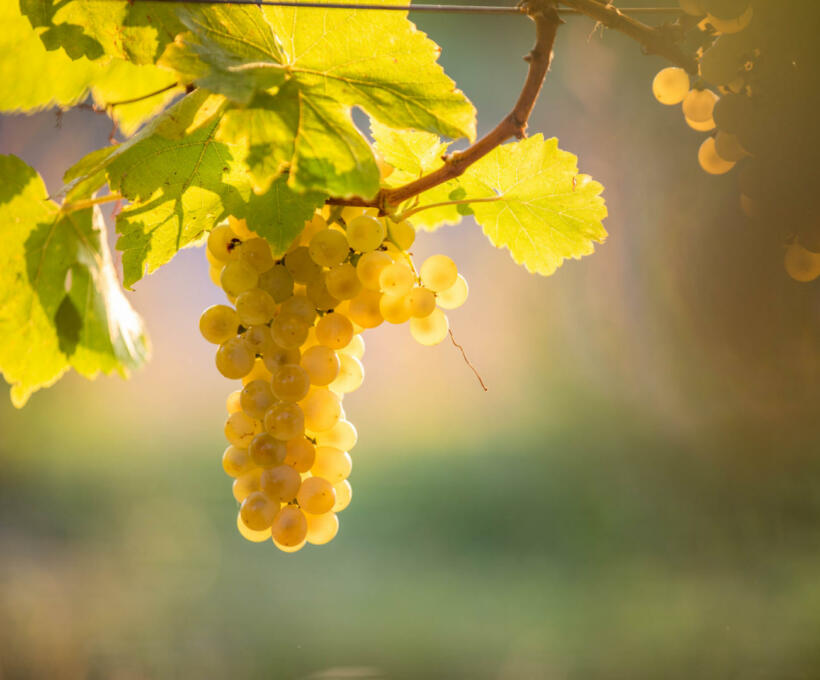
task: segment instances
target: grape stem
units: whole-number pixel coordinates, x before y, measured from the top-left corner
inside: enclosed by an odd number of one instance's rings
[[[410,208],[396,214],[393,218],[396,221],[401,221],[424,210],[446,206],[455,205],[461,205],[486,202],[494,202],[503,199],[504,195],[495,195],[497,196],[478,198],[471,198],[433,203]]]
[[[328,204],[379,208],[382,213],[390,214],[393,207],[438,185],[460,176],[471,165],[511,137],[525,138],[528,120],[541,89],[552,59],[553,47],[558,26],[562,23],[555,6],[555,0],[522,0],[521,7],[536,24],[536,43],[525,59],[529,64],[527,78],[514,108],[493,130],[466,149],[443,156],[444,164],[436,170],[402,186],[381,189],[372,200],[359,197],[344,199],[330,198]]]
[[[663,29],[655,28],[632,18],[616,7],[596,0],[558,0],[561,4],[566,5],[594,19],[602,25],[625,34],[642,45],[645,53],[662,56],[672,63],[684,69],[691,74],[697,74],[698,70],[697,61],[693,55],[681,50]]]

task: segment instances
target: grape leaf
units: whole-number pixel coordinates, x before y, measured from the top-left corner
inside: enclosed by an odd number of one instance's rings
[[[15,406],[22,407],[32,392],[54,383],[71,367],[88,378],[115,371],[124,376],[147,360],[149,347],[141,319],[131,306],[120,287],[107,243],[105,224],[98,207],[64,213],[48,196],[44,183],[36,172],[15,156],[0,156],[0,235],[3,245],[0,255],[0,370],[11,385],[11,398]]]
[[[225,98],[199,90],[184,98],[132,138],[107,153],[94,152],[67,173],[67,192],[73,198],[98,189],[106,179],[112,191],[119,192],[132,203],[118,215],[117,226],[120,237],[117,246],[123,253],[124,283],[129,286],[167,262],[182,248],[198,244],[206,233],[229,215],[246,219],[249,227],[268,239],[278,255],[284,252],[303,227],[305,219],[324,201],[326,195],[315,192],[296,193],[287,186],[287,177],[283,176],[262,195],[255,194],[242,159],[242,148],[214,139],[225,109]]]
[[[395,130],[381,124],[377,121],[371,119],[371,130],[377,150],[382,157],[394,169],[384,182],[390,187],[397,187],[412,181],[439,168],[444,163],[442,158],[449,148],[449,144],[445,143],[435,134],[413,130]],[[458,224],[465,213],[464,206],[447,204],[427,209],[410,216],[408,220],[414,227],[432,231],[444,225]],[[451,180],[423,193],[423,201],[426,205],[443,203],[464,198],[466,193],[457,180]]]
[[[143,0],[135,3],[127,0],[19,0],[21,10],[36,30],[44,46],[49,50],[63,50],[71,60],[85,59],[94,60],[113,57],[139,64],[153,64],[166,45],[182,30],[173,7],[166,3]]]
[[[47,50],[13,0],[0,0],[0,22],[5,27],[0,33],[0,106],[1,112],[32,111],[56,105],[67,106],[83,101],[90,91],[98,105],[141,97],[174,82],[172,74],[153,66],[139,66],[117,59],[106,59],[91,61],[85,57],[71,60],[62,49]],[[115,107],[110,113],[124,133],[130,134],[148,118],[163,108],[181,89],[173,89],[131,104]]]
[[[500,146],[472,165],[461,176],[420,194],[415,202],[402,206],[406,211],[433,205],[408,216],[408,220],[416,226],[432,230],[444,223],[457,223],[467,209],[496,247],[509,249],[515,261],[535,273],[550,275],[567,258],[577,258],[593,252],[593,242],[603,242],[607,234],[601,223],[607,212],[601,193],[603,187],[586,175],[579,174],[575,156],[558,148],[557,139],[544,140],[540,134],[517,142]],[[436,136],[411,130],[395,131],[373,123],[372,130],[380,154],[395,169],[387,178],[388,186],[399,186],[440,166],[443,148]],[[447,201],[460,201],[458,205],[435,205]]]
[[[460,179],[468,198],[498,199],[486,202],[469,202],[476,220],[495,247],[509,249],[514,260],[531,272],[546,275],[552,274],[567,258],[579,258],[594,251],[593,242],[603,242],[607,234],[601,223],[608,213],[601,194],[603,187],[586,175],[578,174],[577,156],[559,149],[555,138],[546,140],[538,134],[520,141],[500,146],[471,166]]]
[[[285,169],[284,158],[290,163],[289,185],[300,191],[315,189],[337,196],[373,196],[378,189],[378,170],[370,147],[351,119],[351,107],[359,106],[387,126],[433,131],[450,137],[475,136],[475,109],[436,63],[439,48],[406,19],[406,13],[283,8],[225,7],[188,7],[180,12],[180,18],[189,30],[168,47],[159,63],[178,71],[184,78],[232,98],[237,104],[247,106],[247,115],[269,131],[264,142],[274,159],[265,161],[263,144],[245,141],[257,187],[263,187]],[[219,136],[238,141],[234,132],[220,131]],[[296,112],[284,117],[280,112]]]

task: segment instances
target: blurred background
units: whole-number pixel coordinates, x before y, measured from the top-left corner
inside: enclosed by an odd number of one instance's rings
[[[130,296],[152,332],[154,360],[129,381],[105,377],[89,383],[73,375],[34,396],[22,412],[0,398],[0,678],[458,678],[508,680],[620,678],[818,679],[820,669],[820,287],[787,278],[780,245],[748,224],[740,212],[735,174],[712,178],[699,169],[695,153],[703,135],[687,128],[678,107],[663,107],[651,97],[651,78],[665,64],[617,33],[596,31],[586,18],[568,18],[557,39],[555,61],[530,126],[579,156],[581,169],[605,184],[610,238],[590,257],[566,263],[552,278],[533,277],[488,244],[472,220],[417,238],[416,257],[443,251],[455,259],[472,286],[468,304],[451,314],[452,328],[490,389],[485,394],[453,345],[418,347],[404,326],[367,331],[366,382],[344,405],[359,431],[352,478],[354,497],[333,543],[291,555],[243,540],[235,530],[236,506],[222,468],[224,397],[234,387],[213,368],[213,348],[200,338],[197,322],[201,309],[222,299],[209,280],[203,251],[191,249],[139,284]],[[524,18],[419,15],[412,18],[443,47],[441,63],[478,107],[480,132],[489,130],[509,109],[523,80],[533,26]],[[18,155],[39,170],[53,191],[69,164],[106,142],[111,124],[102,116],[81,112],[0,118],[0,151]]]

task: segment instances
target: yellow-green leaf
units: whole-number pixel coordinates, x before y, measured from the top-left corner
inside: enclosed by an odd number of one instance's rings
[[[142,321],[126,298],[118,280],[108,247],[104,220],[97,207],[65,213],[47,197],[46,187],[36,172],[15,156],[0,156],[0,237],[4,246],[0,251],[0,370],[11,385],[11,398],[16,407],[22,406],[34,390],[54,384],[71,366],[87,378],[116,371],[122,375],[145,362],[149,350]]]

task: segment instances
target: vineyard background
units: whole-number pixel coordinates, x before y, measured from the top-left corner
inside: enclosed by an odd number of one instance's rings
[[[403,327],[366,333],[367,387],[345,402],[361,433],[353,454],[355,493],[338,541],[288,557],[245,542],[236,534],[220,464],[224,382],[211,368],[212,350],[196,331],[200,309],[219,300],[201,251],[183,252],[172,265],[138,283],[132,299],[152,330],[155,359],[129,382],[106,378],[90,384],[72,374],[19,411],[0,401],[0,677],[374,677],[567,678],[814,677],[820,667],[820,494],[817,288],[789,281],[767,237],[753,230],[739,213],[734,175],[711,178],[699,171],[695,152],[703,135],[686,129],[680,115],[653,100],[649,83],[663,60],[644,56],[621,35],[590,36],[591,22],[574,17],[558,34],[555,63],[529,127],[557,137],[606,188],[609,240],[592,258],[569,263],[550,280],[531,276],[487,243],[471,223],[418,239],[415,254],[453,253],[471,284],[470,301],[452,315],[454,331],[491,389],[485,395],[453,346],[418,347]],[[418,17],[412,18],[444,48],[441,62],[479,108],[481,133],[505,114],[521,83],[533,27],[521,17]],[[111,124],[88,112],[68,112],[56,128],[54,113],[0,118],[0,148],[35,166],[54,190],[65,167],[106,140]]]

